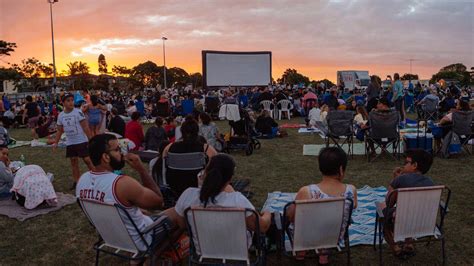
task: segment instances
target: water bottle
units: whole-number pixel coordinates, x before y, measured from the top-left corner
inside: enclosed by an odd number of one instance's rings
[[[22,153],[20,156],[20,161],[25,165],[26,165],[25,162],[25,157]]]

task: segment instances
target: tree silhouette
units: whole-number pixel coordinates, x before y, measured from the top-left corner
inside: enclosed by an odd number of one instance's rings
[[[14,50],[17,46],[16,47],[16,43],[12,43],[4,41],[5,40],[0,40],[0,56],[10,56],[12,51],[13,53],[14,51]]]
[[[470,73],[467,71],[467,67],[464,65],[460,63],[455,63],[457,64],[451,64],[442,68],[441,68],[439,72],[433,75],[430,81],[432,82],[436,82],[440,80],[441,79],[457,80],[462,86],[472,84],[473,82],[471,79]]]
[[[112,73],[117,76],[128,77],[132,74],[133,70],[124,66],[118,66],[114,65],[112,69]]]
[[[301,83],[307,84],[310,83],[310,79],[306,76],[302,75],[303,74],[298,73],[296,69],[291,69],[289,68],[283,73],[281,78],[277,79],[277,82],[280,83],[285,83],[289,84],[294,85]]]
[[[89,74],[89,67],[87,64],[87,63],[79,61],[73,61],[75,62],[71,62],[67,65],[68,69],[69,67],[68,74],[72,76],[78,75],[82,75]]]
[[[98,69],[99,73],[103,74],[107,74],[108,71],[107,66],[106,60],[104,55],[102,54],[100,54],[98,58]]]
[[[418,80],[419,78],[420,77],[416,74],[405,73],[401,78],[401,80],[410,80],[408,81],[414,80]]]
[[[156,87],[159,83],[162,76],[162,71],[159,71],[163,68],[158,67],[155,63],[151,61],[147,61],[136,66],[132,68],[132,73],[131,77],[138,82],[138,85],[142,87]]]

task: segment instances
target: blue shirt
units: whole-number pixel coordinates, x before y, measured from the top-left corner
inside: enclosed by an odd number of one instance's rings
[[[396,80],[394,84],[393,88],[392,92],[393,90],[392,102],[394,102],[402,97],[403,97],[403,85],[401,81],[400,80]]]

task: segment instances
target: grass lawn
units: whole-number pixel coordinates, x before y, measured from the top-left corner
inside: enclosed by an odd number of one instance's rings
[[[0,225],[2,235],[0,242],[0,265],[46,264],[51,265],[90,265],[94,260],[93,244],[96,240],[95,232],[77,205],[72,205],[55,212],[21,222],[1,216]],[[319,136],[298,134],[296,129],[289,129],[289,137],[270,140],[261,140],[262,148],[249,157],[245,156],[243,152],[232,152],[237,162],[237,177],[247,177],[251,179],[251,189],[255,194],[251,202],[258,208],[262,207],[268,192],[277,191],[296,192],[298,188],[311,183],[318,183],[321,177],[316,156],[302,156],[302,144],[323,143]],[[450,212],[446,218],[447,252],[448,264],[474,265],[474,202],[471,197],[474,186],[474,156],[464,155],[453,159],[444,159],[436,158],[429,174],[437,183],[449,186],[453,192],[450,204]],[[10,151],[10,158],[17,161],[21,154],[25,155],[28,164],[37,164],[55,175],[54,184],[56,191],[71,193],[71,173],[69,161],[65,157],[65,149],[60,149],[54,154],[51,149],[43,148],[20,147]],[[353,184],[357,187],[389,185],[392,169],[402,163],[385,158],[368,164],[364,156],[355,156],[349,162],[345,182]],[[441,264],[441,242],[436,242],[427,247],[421,244],[417,246],[417,255],[404,264]],[[356,246],[351,249],[353,265],[378,264],[377,253],[369,246]],[[311,260],[301,263],[288,258],[277,259],[275,252],[268,255],[269,265],[314,265],[315,261]],[[24,129],[12,129],[11,136],[19,140],[30,140],[29,130]],[[394,257],[385,248],[384,260],[386,264],[400,264],[399,260]],[[345,255],[341,254],[331,258],[334,264],[345,264]],[[114,259],[104,259],[102,263],[115,264],[122,263]],[[218,122],[220,129],[227,131],[228,127],[225,122]],[[293,119],[291,123],[299,123],[302,119]],[[86,166],[80,165],[84,171]]]

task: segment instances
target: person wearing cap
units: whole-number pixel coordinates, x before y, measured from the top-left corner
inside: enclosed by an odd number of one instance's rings
[[[55,150],[62,135],[64,132],[66,136],[66,158],[70,158],[72,168],[73,188],[74,189],[76,184],[80,177],[79,160],[81,157],[91,172],[94,168],[88,154],[88,141],[91,136],[88,126],[88,122],[85,116],[81,110],[74,107],[74,94],[64,94],[62,101],[65,109],[59,114],[57,121],[57,134],[53,144],[53,150]]]

